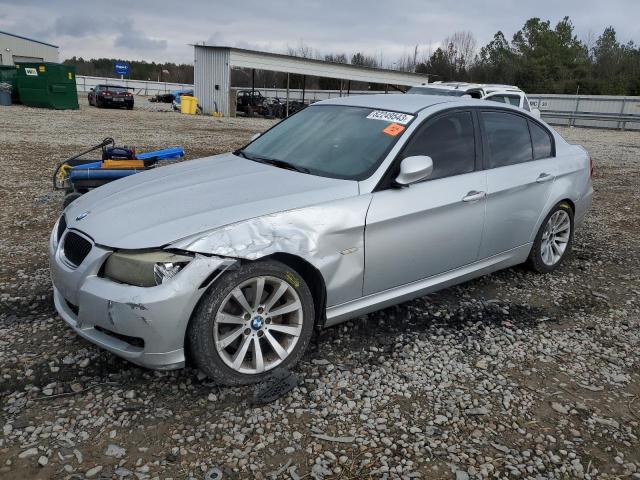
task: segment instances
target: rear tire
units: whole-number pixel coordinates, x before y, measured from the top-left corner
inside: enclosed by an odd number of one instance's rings
[[[572,246],[574,230],[574,213],[572,208],[568,202],[563,201],[553,207],[542,223],[534,241],[527,263],[528,267],[539,273],[548,273],[553,271],[559,267],[559,266],[569,254]]]
[[[198,368],[215,381],[224,385],[244,385],[259,382],[270,376],[275,368],[291,368],[298,362],[309,344],[314,328],[314,304],[312,295],[305,281],[296,271],[277,261],[267,260],[248,263],[224,274],[212,285],[195,310],[189,325],[187,335],[191,356]]]

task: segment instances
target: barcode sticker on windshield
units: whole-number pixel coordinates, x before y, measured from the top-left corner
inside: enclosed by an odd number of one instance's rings
[[[381,120],[383,121],[392,122],[404,125],[408,124],[415,116],[402,113],[387,111],[375,110],[369,114],[366,118],[369,119]]]

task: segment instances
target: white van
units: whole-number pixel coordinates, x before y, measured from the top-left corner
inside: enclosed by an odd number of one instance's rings
[[[525,92],[516,86],[499,84],[482,84],[459,82],[436,82],[412,87],[405,93],[414,94],[457,96],[461,97],[467,95],[473,98],[488,100],[512,105],[531,112],[537,117],[541,116],[539,110],[531,107]]]

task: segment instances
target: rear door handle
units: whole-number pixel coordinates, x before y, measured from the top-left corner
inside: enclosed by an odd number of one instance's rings
[[[540,174],[536,180],[537,183],[544,183],[550,181],[554,179],[554,176],[543,172],[543,173]]]
[[[468,192],[466,196],[461,200],[464,202],[472,202],[477,201],[485,197],[486,193],[487,192],[481,191],[477,191],[473,190],[473,191]]]

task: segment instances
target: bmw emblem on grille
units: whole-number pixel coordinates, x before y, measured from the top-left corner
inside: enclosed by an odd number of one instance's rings
[[[83,219],[88,216],[90,212],[88,211],[86,211],[78,215],[75,219],[77,221],[79,221]]]

